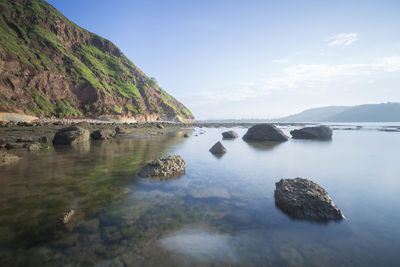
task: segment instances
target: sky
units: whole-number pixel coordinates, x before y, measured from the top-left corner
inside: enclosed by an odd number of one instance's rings
[[[160,86],[188,107],[198,119],[260,118],[271,119],[299,112],[308,108],[335,105],[356,105],[368,103],[400,102],[400,0],[320,1],[295,0],[291,1],[221,0],[184,1],[180,0],[148,0],[144,1],[124,0],[49,0],[47,1],[78,25],[110,40],[120,48],[124,54],[149,76],[156,78]]]

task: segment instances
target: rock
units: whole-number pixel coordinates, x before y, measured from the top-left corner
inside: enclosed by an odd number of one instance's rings
[[[116,134],[126,134],[127,133],[125,129],[120,127],[116,127],[115,130]]]
[[[83,121],[78,123],[71,125],[73,126],[78,127],[88,130],[92,129],[91,128],[91,126],[89,122]]]
[[[186,132],[183,136],[186,138],[190,137],[189,136],[188,132],[187,134]]]
[[[91,137],[92,139],[97,140],[102,140],[109,139],[113,138],[116,134],[116,132],[114,130],[110,129],[100,129],[102,130],[97,130],[93,132],[92,131]]]
[[[211,147],[209,151],[213,154],[222,154],[226,153],[227,150],[226,149],[221,143],[221,142],[218,141],[218,142]]]
[[[291,217],[297,219],[302,219],[314,221],[319,221],[340,220],[345,218],[341,211],[336,207],[327,192],[327,191],[317,184],[309,180],[301,178],[297,178],[293,179],[282,179],[276,184],[276,188],[274,194],[276,205]]]
[[[18,156],[8,153],[4,151],[0,151],[0,167],[7,166],[15,163],[18,162],[20,158]]]
[[[5,146],[5,148],[9,150],[12,149],[19,149],[24,148],[28,145],[26,143],[22,143],[16,142],[14,143],[7,143]]]
[[[64,128],[58,131],[55,135],[52,141],[53,145],[70,145],[88,142],[90,138],[90,134],[88,130],[76,126],[72,126],[70,127]]]
[[[36,152],[40,150],[40,146],[38,144],[32,143],[33,144],[28,144],[26,147],[29,152]]]
[[[258,124],[249,128],[245,135],[243,136],[243,140],[248,141],[266,141],[283,142],[288,140],[288,137],[279,129],[275,126],[271,124]]]
[[[185,170],[185,162],[183,158],[177,155],[173,155],[175,156],[162,157],[154,160],[148,163],[143,167],[139,173],[140,176],[145,177],[152,177],[167,178],[177,176],[184,174]]]
[[[332,129],[326,126],[319,126],[317,127],[307,127],[300,129],[296,130],[292,130],[290,133],[294,139],[301,139],[322,140],[328,140],[332,139]]]
[[[233,139],[238,137],[238,134],[234,131],[225,131],[227,132],[223,132],[222,135],[224,139]]]
[[[26,138],[19,138],[15,141],[18,143],[33,143],[34,141],[32,139]]]
[[[46,136],[44,136],[40,138],[39,141],[39,142],[44,143],[48,143],[49,142],[49,138]]]
[[[75,213],[75,211],[71,209],[68,210],[61,215],[59,219],[59,222],[64,225],[68,223],[71,219],[72,217]]]
[[[164,129],[164,126],[161,124],[157,124],[157,127],[160,129]]]

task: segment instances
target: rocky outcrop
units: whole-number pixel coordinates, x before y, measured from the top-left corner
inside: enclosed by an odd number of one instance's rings
[[[337,208],[331,199],[326,190],[317,184],[309,180],[301,178],[296,178],[294,179],[282,179],[276,184],[276,188],[274,194],[276,205],[291,217],[295,219],[301,219],[315,221],[319,221],[340,220],[344,218],[344,216],[341,211]]]
[[[154,160],[148,163],[143,167],[139,173],[140,176],[145,177],[152,178],[165,179],[177,177],[184,174],[185,170],[185,162],[183,158],[177,155],[173,155],[175,156],[162,157]]]
[[[0,120],[16,120],[29,121],[38,117],[61,117],[65,118],[78,117],[98,117],[127,118],[137,121],[158,121],[167,120],[191,122],[195,118],[186,107],[157,85],[156,80],[147,76],[124,55],[121,50],[111,42],[74,24],[53,7],[44,1],[40,0],[14,0],[12,1],[1,1],[0,20]]]
[[[90,132],[87,130],[79,127],[73,126],[65,128],[64,128],[58,131],[55,135],[52,141],[53,145],[72,145],[87,142],[90,140]]]
[[[233,139],[238,137],[238,134],[234,131],[225,131],[227,132],[223,132],[222,135],[224,139]]]
[[[290,133],[294,139],[300,139],[321,140],[328,140],[332,139],[332,129],[326,126],[318,126],[316,127],[307,127],[300,129],[296,130],[292,130]]]
[[[115,130],[109,129],[100,129],[95,131],[91,133],[91,138],[95,140],[99,140],[112,139],[116,134]]]
[[[13,164],[14,164],[19,161],[20,158],[18,156],[8,153],[4,151],[0,151],[0,167],[7,166]]]
[[[271,124],[258,124],[249,128],[245,135],[243,136],[243,140],[248,141],[268,141],[279,142],[283,142],[288,140],[288,137],[279,129],[275,126]]]
[[[218,141],[217,143],[212,146],[209,150],[212,154],[219,155],[226,153],[227,150],[226,149],[222,144],[222,143]]]

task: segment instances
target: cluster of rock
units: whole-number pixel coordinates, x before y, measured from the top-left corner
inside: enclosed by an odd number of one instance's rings
[[[276,205],[291,217],[295,219],[302,219],[314,221],[319,221],[340,220],[345,218],[341,211],[337,208],[331,199],[326,190],[317,184],[309,180],[301,178],[297,178],[293,179],[282,179],[276,184],[276,188],[274,194]]]
[[[171,178],[177,177],[185,173],[185,162],[182,157],[177,155],[162,157],[151,161],[144,166],[139,173],[140,176],[150,178],[166,179]]]

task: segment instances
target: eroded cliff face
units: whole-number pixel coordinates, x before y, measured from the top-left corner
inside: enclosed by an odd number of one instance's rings
[[[41,0],[0,0],[0,112],[13,112],[42,117],[92,117],[109,116],[115,118],[122,117],[140,120],[162,120],[190,121],[194,118],[188,109],[158,86],[154,78],[149,78],[127,58],[123,54],[113,43],[81,28],[70,21],[49,4]]]

